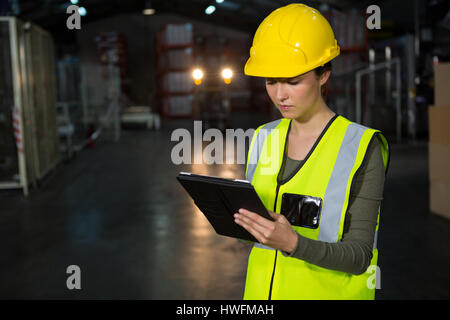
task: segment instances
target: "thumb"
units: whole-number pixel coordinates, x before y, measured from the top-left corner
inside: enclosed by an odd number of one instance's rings
[[[275,221],[282,224],[286,224],[290,225],[290,223],[287,219],[283,214],[279,214],[275,213],[276,212],[269,211],[269,213],[274,220]]]
[[[278,220],[278,219],[280,215],[276,213],[269,210],[268,211],[270,215],[275,221]]]

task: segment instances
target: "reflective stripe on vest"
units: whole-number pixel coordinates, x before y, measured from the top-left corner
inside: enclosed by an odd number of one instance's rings
[[[336,242],[339,230],[341,215],[341,211],[345,201],[346,195],[346,190],[342,187],[342,181],[347,181],[355,162],[358,151],[359,144],[362,136],[366,128],[354,123],[350,123],[347,129],[338,154],[324,197],[320,227],[318,240],[328,242]]]
[[[276,120],[266,124],[259,131],[255,131],[256,141],[252,144],[253,146],[249,155],[246,173],[246,180],[251,181],[253,180],[253,176],[256,169],[257,164],[261,154],[264,143],[267,137],[272,131],[280,123],[281,119],[280,120]]]

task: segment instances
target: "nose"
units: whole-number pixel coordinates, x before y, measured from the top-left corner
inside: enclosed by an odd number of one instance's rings
[[[277,101],[281,102],[285,101],[288,97],[288,95],[285,84],[283,83],[277,83],[276,92],[276,97]]]

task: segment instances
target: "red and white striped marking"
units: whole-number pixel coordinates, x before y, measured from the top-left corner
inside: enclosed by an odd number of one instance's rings
[[[22,137],[20,129],[20,115],[18,110],[15,106],[13,109],[13,121],[14,135],[16,143],[17,148],[19,152],[19,153],[23,153],[22,141]]]

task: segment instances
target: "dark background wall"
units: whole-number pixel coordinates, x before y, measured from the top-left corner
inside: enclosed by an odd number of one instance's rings
[[[101,65],[95,39],[100,32],[108,32],[113,31],[123,33],[126,39],[127,47],[127,56],[129,71],[130,98],[133,103],[139,105],[147,105],[155,102],[157,74],[156,76],[156,33],[164,28],[164,24],[181,23],[192,23],[195,38],[202,37],[227,39],[229,46],[235,49],[247,52],[249,48],[251,37],[248,33],[191,19],[174,14],[160,14],[149,17],[138,13],[130,14],[117,15],[109,17],[83,25],[81,29],[76,31],[76,37],[83,77],[88,88],[88,101],[94,105],[102,104],[104,92],[102,85],[101,72],[95,72]],[[242,73],[243,69],[236,71]]]

